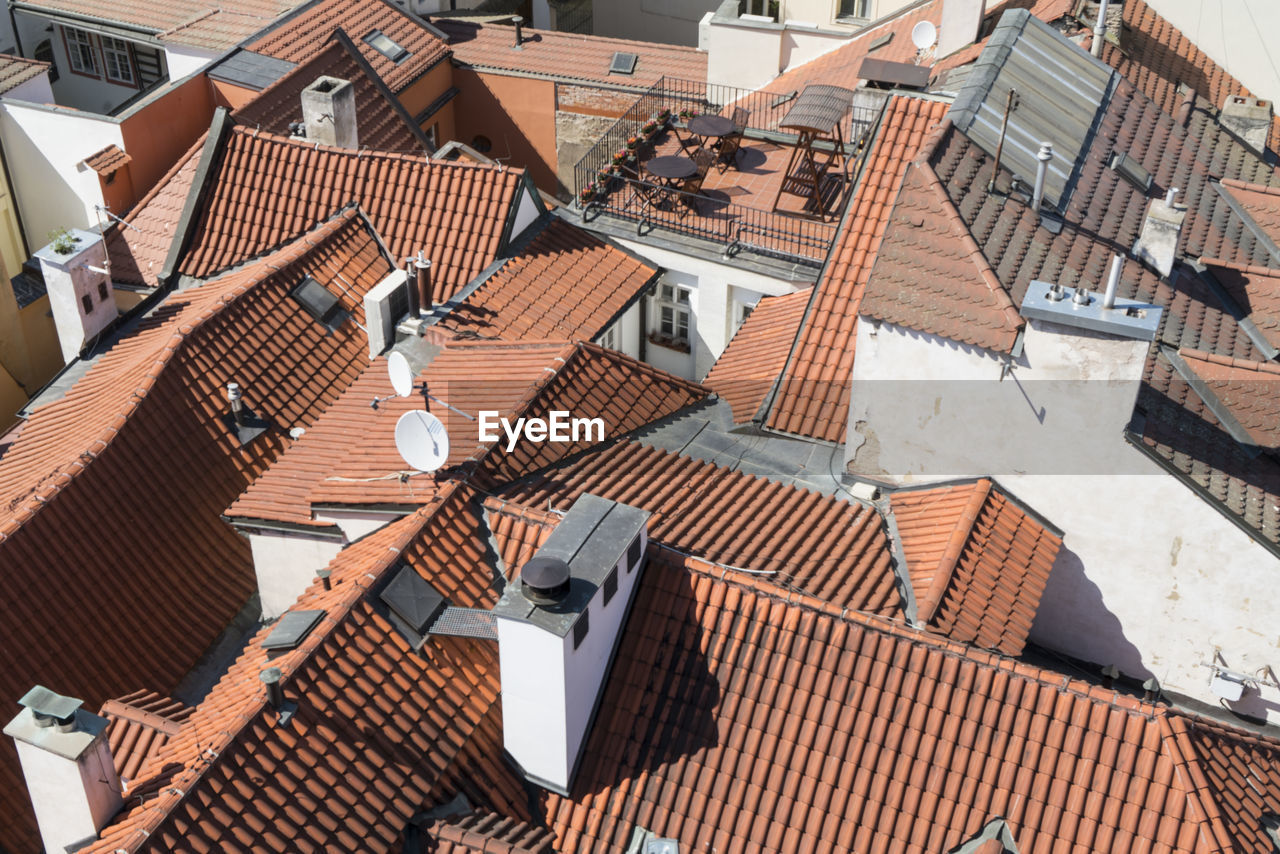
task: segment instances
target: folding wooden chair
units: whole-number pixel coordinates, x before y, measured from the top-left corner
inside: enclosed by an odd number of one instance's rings
[[[691,209],[695,214],[701,214],[696,204],[701,188],[716,158],[715,154],[700,147],[692,156],[697,169],[694,175],[684,180],[679,187],[680,193],[680,201],[684,207]],[[683,218],[688,212],[678,207],[678,214]]]
[[[731,166],[736,167],[736,157],[744,137],[748,111],[740,107],[735,107],[731,116],[734,127],[732,132],[722,137],[717,145],[717,170],[723,174]]]

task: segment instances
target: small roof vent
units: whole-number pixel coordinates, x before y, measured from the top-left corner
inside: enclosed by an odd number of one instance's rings
[[[329,331],[337,330],[350,314],[341,305],[337,296],[312,276],[307,276],[289,293],[313,319],[327,327]]]
[[[381,600],[389,607],[395,617],[402,621],[409,630],[419,635],[425,635],[427,630],[447,604],[443,595],[411,567],[405,565],[380,594]]]
[[[1127,181],[1145,194],[1149,192],[1153,183],[1153,178],[1150,172],[1143,167],[1138,161],[1124,152],[1114,151],[1108,163],[1109,167],[1117,172]]]
[[[625,52],[614,52],[608,73],[629,75],[633,74],[638,61],[638,55],[633,53]]]
[[[74,728],[76,713],[83,704],[82,700],[61,695],[37,684],[18,701],[20,705],[31,710],[37,726],[48,727],[57,724],[59,728],[68,731]]]
[[[568,591],[570,586],[570,566],[563,560],[552,556],[538,555],[528,561],[521,571],[522,592],[527,600],[539,605],[549,605],[560,601]]]
[[[261,644],[269,653],[278,654],[297,648],[325,614],[325,610],[304,610],[300,611],[289,611],[282,616]]]

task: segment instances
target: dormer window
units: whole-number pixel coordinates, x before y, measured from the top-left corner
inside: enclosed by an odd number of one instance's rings
[[[406,59],[410,55],[409,51],[398,44],[378,29],[374,29],[363,37],[363,41],[393,62],[398,64]]]

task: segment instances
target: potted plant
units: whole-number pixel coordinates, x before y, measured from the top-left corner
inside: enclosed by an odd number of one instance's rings
[[[658,129],[658,124],[655,120],[651,119],[642,126],[641,131],[645,137],[652,137]]]
[[[671,108],[665,108],[657,115],[657,121],[659,125],[665,125],[671,119],[672,113]]]
[[[590,182],[580,191],[579,198],[579,202],[584,207],[596,198],[598,188],[595,182]]]
[[[65,228],[58,228],[49,232],[50,246],[56,254],[65,255],[71,255],[74,251],[78,238],[73,235]]]
[[[637,149],[641,142],[640,138],[636,136],[633,136],[627,139],[626,146],[627,150],[633,152]]]

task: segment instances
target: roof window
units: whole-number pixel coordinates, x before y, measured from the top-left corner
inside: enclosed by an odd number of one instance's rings
[[[1124,152],[1114,151],[1108,165],[1132,185],[1144,193],[1149,192],[1153,182],[1153,178],[1150,172],[1143,167],[1136,159]]]
[[[378,29],[374,29],[363,37],[363,41],[393,62],[398,64],[410,56],[409,51],[398,44]]]
[[[308,276],[289,293],[311,317],[332,332],[341,326],[349,316],[349,312],[342,308],[337,296],[312,277]]]
[[[629,75],[633,74],[638,60],[638,55],[633,53],[623,52],[614,52],[608,73]]]

